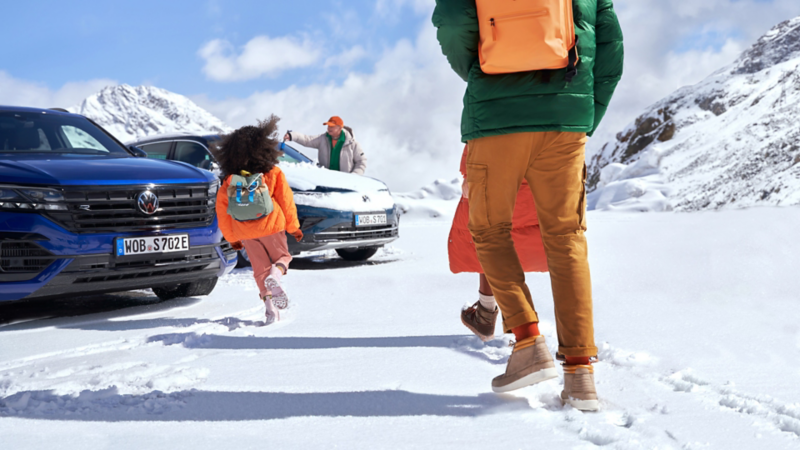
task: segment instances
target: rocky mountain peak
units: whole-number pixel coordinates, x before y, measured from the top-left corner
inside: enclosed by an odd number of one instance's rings
[[[129,141],[150,135],[174,132],[185,132],[203,134],[215,134],[228,132],[232,130],[220,120],[185,97],[153,86],[141,86],[135,87],[125,84],[116,86],[109,86],[84,100],[80,105],[69,108],[70,111],[89,117],[98,123],[122,141]]]
[[[737,74],[751,74],[756,73],[766,68],[782,63],[800,55],[800,17],[782,22],[776,26],[758,40],[752,47],[742,54],[735,64],[732,73]]]

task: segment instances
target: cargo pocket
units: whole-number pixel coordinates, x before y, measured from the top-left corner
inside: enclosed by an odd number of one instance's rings
[[[586,216],[586,189],[587,171],[587,167],[585,163],[583,165],[582,177],[582,181],[581,198],[579,204],[579,208],[578,212],[580,220],[580,226],[583,231],[587,231]]]
[[[490,225],[488,218],[488,214],[486,196],[486,190],[488,171],[487,165],[473,164],[467,164],[467,171],[469,214],[469,230],[474,231],[488,229]]]

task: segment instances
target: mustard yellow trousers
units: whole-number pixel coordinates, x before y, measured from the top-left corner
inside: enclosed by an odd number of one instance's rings
[[[594,340],[592,294],[586,239],[585,146],[587,139],[585,133],[563,132],[526,132],[474,139],[468,142],[467,173],[470,212],[469,226],[481,265],[497,300],[506,331],[527,323],[539,321],[511,235],[513,213],[517,193],[523,179],[527,181],[534,197],[550,274],[559,344],[559,353],[565,356],[597,356]]]

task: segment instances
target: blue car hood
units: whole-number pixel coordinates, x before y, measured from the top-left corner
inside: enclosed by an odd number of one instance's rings
[[[39,158],[29,155],[15,157],[0,160],[0,182],[39,185],[119,185],[152,184],[205,183],[215,178],[212,174],[182,163],[142,158],[126,157],[115,158],[111,157],[77,157],[73,156],[55,157],[51,156]]]

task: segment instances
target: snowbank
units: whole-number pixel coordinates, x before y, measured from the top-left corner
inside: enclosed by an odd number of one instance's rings
[[[587,195],[587,209],[596,210],[636,212],[656,212],[671,211],[672,207],[668,198],[671,189],[666,185],[661,169],[662,152],[657,148],[653,148],[636,161],[628,165],[620,163],[613,163],[606,166],[601,170],[600,177],[596,190]]]
[[[400,193],[394,194],[395,201],[401,213],[411,218],[452,218],[462,193],[461,187],[463,180],[460,176],[449,181],[442,179],[437,180],[430,184],[416,191],[405,193]]]

